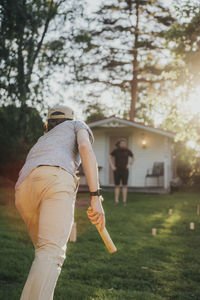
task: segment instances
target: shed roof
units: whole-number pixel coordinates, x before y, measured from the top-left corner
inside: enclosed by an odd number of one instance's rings
[[[161,129],[156,128],[132,121],[120,118],[113,116],[110,117],[96,121],[87,124],[90,128],[101,127],[124,127],[132,127],[141,129],[147,131],[162,135],[169,137],[173,139],[175,136],[175,134],[171,132],[166,131]]]

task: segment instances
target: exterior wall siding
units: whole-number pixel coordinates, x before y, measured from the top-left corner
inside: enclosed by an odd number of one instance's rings
[[[163,162],[164,160],[163,154],[164,146],[164,138],[155,134],[151,133],[145,133],[139,130],[135,130],[135,131],[132,137],[132,149],[135,155],[135,163],[130,171],[132,174],[130,185],[138,187],[145,187],[145,177],[149,169],[151,173],[154,162]],[[153,186],[157,184],[157,178],[147,178],[147,185]],[[146,138],[145,139],[147,143],[146,148],[142,148],[142,138]]]
[[[95,140],[93,146],[94,151],[97,159],[98,166],[100,167],[99,176],[100,184],[103,185],[107,185],[107,182],[105,176],[106,172],[105,167],[108,162],[106,162],[106,144],[105,135],[103,131],[97,131],[93,130],[93,132]]]
[[[108,162],[109,154],[109,136],[119,136],[123,133],[129,136],[129,144],[128,146],[135,156],[135,161],[133,166],[129,170],[129,181],[128,185],[134,187],[145,187],[145,178],[148,168],[151,172],[154,162],[164,162],[165,174],[164,178],[160,177],[159,185],[163,185],[166,189],[169,187],[169,183],[172,178],[172,159],[171,140],[165,136],[150,132],[135,128],[129,128],[125,129],[121,128],[100,128],[98,129],[93,129],[95,140],[93,147],[94,151],[96,155],[98,164],[101,168],[99,175],[100,177],[100,183],[103,185],[109,185],[109,160]],[[157,186],[157,178],[147,178],[147,186]],[[142,140],[144,137],[147,143],[146,148],[142,148]]]

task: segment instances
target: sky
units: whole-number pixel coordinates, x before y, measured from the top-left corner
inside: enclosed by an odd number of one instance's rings
[[[63,99],[63,103],[70,106],[74,108],[76,114],[76,118],[79,119],[83,120],[84,116],[82,112],[82,106],[79,104],[73,101],[76,92],[71,86],[70,88],[66,88],[66,89],[63,93],[62,97]],[[194,94],[190,95],[190,98],[188,103],[184,105],[184,109],[188,110],[189,111],[193,114],[197,113],[198,111],[200,114],[200,86],[199,86]],[[116,107],[115,102],[116,104],[116,98],[108,91],[104,93],[103,93],[99,99],[99,102],[105,104],[109,107],[110,111],[112,110],[112,107]],[[51,82],[52,90],[52,97],[49,97],[48,103],[51,106],[55,104],[55,99],[54,95],[59,94],[60,90],[60,85],[55,83],[55,82],[52,78],[52,84]],[[88,5],[87,8],[87,13],[90,14],[93,12],[102,1],[100,0],[87,0]],[[163,0],[163,2],[168,5],[166,6],[172,7],[172,3],[176,2],[174,1],[176,0]],[[154,118],[158,121],[154,123],[158,127],[162,121],[162,117],[160,115],[158,118]],[[185,2],[185,0],[179,0],[179,2]],[[59,97],[57,102],[61,102]],[[60,76],[59,74],[56,76]],[[81,92],[84,93],[84,91]]]

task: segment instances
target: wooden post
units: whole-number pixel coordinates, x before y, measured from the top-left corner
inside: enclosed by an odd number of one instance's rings
[[[200,204],[197,204],[197,215],[199,215],[200,213]]]
[[[194,230],[195,229],[195,225],[192,221],[190,224],[190,230]]]
[[[74,222],[72,226],[72,228],[69,239],[70,242],[76,242],[77,238],[77,232],[76,223]]]
[[[169,213],[168,211],[169,215],[172,215],[173,211],[172,209],[169,209]]]
[[[157,231],[156,228],[152,228],[152,235],[155,236],[156,236]]]

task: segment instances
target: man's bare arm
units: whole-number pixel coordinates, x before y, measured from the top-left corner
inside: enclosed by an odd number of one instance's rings
[[[95,155],[91,145],[91,143],[89,139],[89,135],[86,129],[80,129],[77,134],[77,137],[78,147],[81,158],[82,165],[86,176],[90,192],[91,191],[92,192],[96,191],[99,187],[98,171],[98,167]],[[93,212],[94,213],[90,215],[90,219],[93,224],[101,223],[101,228],[103,229],[105,225],[105,220],[103,208],[101,202],[101,201],[98,196],[92,196],[91,199],[91,205]]]
[[[129,169],[134,162],[135,158],[134,159],[134,154],[131,158],[130,162],[128,163],[127,168]]]
[[[116,168],[113,162],[113,158],[112,155],[109,155],[109,160],[112,170],[116,170]]]
[[[92,148],[91,143],[89,139],[89,135],[86,129],[80,129],[78,132],[77,137],[78,147],[81,158],[81,160],[83,167],[87,180],[90,192],[95,191],[99,188],[98,171],[98,167],[95,155]]]

